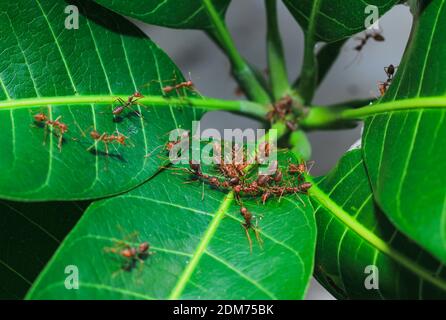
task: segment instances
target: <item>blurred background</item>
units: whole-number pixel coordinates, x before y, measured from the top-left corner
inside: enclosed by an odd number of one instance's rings
[[[399,5],[385,15],[379,20],[386,42],[369,41],[360,55],[353,49],[357,43],[352,37],[344,46],[340,56],[317,91],[314,103],[320,105],[327,105],[355,99],[374,98],[378,97],[377,82],[387,80],[383,68],[391,64],[398,65],[404,51],[410,31],[412,19],[408,6]],[[241,99],[235,94],[237,85],[230,75],[230,65],[224,54],[200,31],[176,30],[147,25],[131,20],[136,24],[165,51],[186,75],[190,73],[193,81],[200,93],[206,96],[225,99]],[[233,0],[227,14],[227,22],[236,44],[242,55],[260,70],[267,69],[266,45],[265,41],[266,27],[264,5],[262,0]],[[313,158],[316,162],[311,173],[320,176],[330,170],[340,158],[361,135],[361,127],[350,130],[315,132],[309,134],[313,149]],[[283,4],[279,2],[280,25],[288,66],[290,80],[294,81],[300,72],[303,56],[303,32]],[[262,125],[256,121],[224,112],[211,112],[206,114],[202,121],[201,128],[232,129],[258,128]],[[314,280],[306,299],[335,299]]]

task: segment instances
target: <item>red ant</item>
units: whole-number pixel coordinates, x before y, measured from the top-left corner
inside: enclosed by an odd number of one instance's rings
[[[391,83],[388,80],[384,82],[378,82],[378,89],[380,93],[381,96],[384,96],[387,91],[387,90]]]
[[[172,86],[166,86],[162,89],[165,94],[171,93],[171,92],[175,90],[176,91],[178,95],[180,95],[179,90],[180,89],[185,88],[194,89],[194,83],[190,80],[188,80]]]
[[[124,241],[118,241],[113,248],[105,248],[105,251],[108,252],[119,255],[120,257],[124,258],[124,262],[122,265],[121,269],[125,271],[131,271],[135,267],[137,262],[143,263],[146,258],[154,253],[149,251],[150,249],[150,245],[148,242],[144,242],[140,243],[137,247],[133,247],[129,244]]]
[[[258,227],[258,222],[256,218],[256,225],[254,226],[251,219],[255,218],[248,210],[247,208],[242,206],[240,209],[240,212],[245,221],[242,224],[242,225],[244,229],[249,243],[250,251],[252,254],[252,241],[249,232],[251,228],[254,232],[257,240],[261,247],[263,244],[263,240],[261,239]]]
[[[121,105],[120,105],[113,109],[112,113],[114,114],[112,115],[118,115],[122,114],[125,109],[128,108],[140,117],[142,116],[138,111],[134,110],[131,106],[135,104],[138,104],[137,101],[142,98],[144,98],[144,96],[138,91],[129,96],[126,102],[122,98],[118,97],[114,102],[118,101]]]
[[[288,167],[288,173],[291,174],[298,174],[298,179],[301,180],[302,180],[302,176],[309,173],[311,170],[315,162],[313,161],[309,161],[310,166],[308,166],[306,162],[302,162],[298,164],[294,164],[290,163]]]
[[[45,130],[44,145],[46,142],[46,138],[49,125],[50,126],[51,126],[58,131],[58,139],[59,137],[58,145],[59,151],[61,151],[63,140],[63,136],[68,130],[68,126],[59,120],[63,117],[61,116],[57,117],[54,121],[50,120],[45,114],[41,113],[34,115],[34,118],[36,122],[43,123],[45,124]]]
[[[384,67],[384,70],[388,78],[387,79],[385,82],[378,82],[378,88],[381,95],[382,96],[386,93],[388,88],[391,84],[393,80],[395,72],[398,67],[393,65],[394,64],[390,64],[388,67]]]
[[[164,94],[168,94],[174,91],[176,91],[177,95],[181,97],[180,90],[181,89],[185,88],[193,91],[198,92],[195,87],[195,85],[191,79],[191,75],[189,73],[189,80],[178,83],[173,85],[169,85],[162,88],[162,90]],[[172,81],[176,82],[177,80],[175,72],[174,74],[174,78]]]
[[[108,143],[117,143],[121,145],[126,145],[126,139],[128,138],[118,132],[118,134],[117,135],[104,133],[101,134],[95,130],[94,130],[90,132],[90,134],[91,138],[97,142],[103,142],[105,150],[106,155],[110,154],[109,153]],[[87,151],[89,151],[96,145],[94,144],[88,148]]]
[[[145,156],[145,158],[148,158],[157,150],[164,147],[164,150],[170,152],[173,148],[184,140],[189,138],[190,131],[184,131],[177,139],[176,141],[169,141],[167,142],[163,145],[158,146]]]
[[[360,42],[354,49],[355,50],[359,52],[362,51],[362,50],[369,40],[369,39],[373,38],[374,40],[378,42],[382,42],[386,40],[385,39],[382,35],[381,33],[374,31],[371,33],[365,32],[365,33],[364,37],[358,37],[354,39],[361,41]]]

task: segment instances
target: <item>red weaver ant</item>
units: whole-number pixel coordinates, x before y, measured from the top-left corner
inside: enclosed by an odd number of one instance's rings
[[[188,89],[190,90],[198,93],[197,88],[196,90],[195,85],[191,79],[191,76],[189,72],[189,80],[178,83],[173,85],[169,85],[162,88],[162,90],[164,94],[168,94],[174,91],[178,94],[176,95],[181,96],[180,91],[180,89]],[[177,82],[176,74],[174,72],[174,79],[171,81]]]
[[[368,32],[368,31],[364,32],[364,36],[362,37],[358,37],[354,38],[360,42],[354,48],[354,50],[358,52],[357,56],[353,60],[347,67],[351,66],[358,58],[360,59],[361,55],[360,57],[361,52],[370,39],[372,39],[378,42],[382,42],[386,40],[385,39],[384,37],[381,33],[381,31],[377,31],[373,30],[372,32]]]
[[[398,67],[393,65],[394,64],[390,64],[388,67],[384,67],[384,70],[388,78],[387,79],[385,82],[378,82],[378,88],[381,95],[382,96],[386,93],[388,88],[391,84],[393,80],[395,72]]]
[[[263,243],[263,241],[260,236],[260,233],[258,227],[258,222],[256,218],[249,212],[247,208],[242,206],[240,209],[240,213],[244,219],[244,223],[243,221],[242,226],[244,228],[249,244],[251,254],[252,252],[252,241],[249,232],[250,229],[254,230],[255,236],[260,246],[262,247]],[[254,226],[252,222],[252,218],[256,219],[256,225]]]
[[[58,145],[59,151],[61,151],[63,140],[63,135],[68,131],[68,127],[65,123],[60,122],[61,116],[57,117],[54,121],[50,120],[45,114],[41,113],[34,115],[34,120],[37,122],[46,124],[45,125],[45,130],[44,145],[46,142],[46,137],[47,135],[48,127],[51,126],[58,132]]]
[[[133,105],[138,104],[139,106],[138,100],[145,97],[138,91],[129,96],[126,102],[122,98],[118,97],[115,101],[117,101],[122,105],[120,105],[113,109],[112,113],[114,114],[112,115],[118,115],[122,114],[125,109],[128,108],[140,117],[142,117],[142,115],[137,111],[132,108]]]
[[[158,146],[145,156],[145,158],[148,158],[157,150],[164,147],[164,150],[170,152],[174,147],[182,142],[187,139],[189,139],[189,134],[191,133],[187,130],[186,130],[182,132],[180,136],[178,136],[176,141],[169,141],[167,142],[163,145]]]
[[[307,163],[311,164],[308,166],[306,162],[302,162],[298,164],[294,164],[290,163],[288,167],[288,173],[291,174],[298,174],[298,180],[302,180],[302,176],[309,173],[311,170],[315,162],[314,161],[310,161]]]
[[[126,145],[126,139],[128,138],[118,132],[117,135],[104,133],[101,134],[95,130],[94,130],[90,132],[90,134],[91,138],[97,142],[103,142],[105,150],[106,155],[110,154],[109,153],[109,149],[108,147],[109,143],[117,143],[121,145]],[[89,151],[96,145],[94,144],[88,148],[87,151]]]
[[[140,243],[137,247],[132,246],[124,241],[117,241],[114,247],[103,249],[107,252],[119,255],[124,261],[121,267],[121,269],[125,271],[129,271],[133,270],[137,262],[143,263],[146,258],[154,253],[149,251],[150,249],[150,245],[148,242],[144,242]],[[117,275],[115,273],[113,276]]]
[[[362,51],[362,50],[369,40],[369,39],[373,38],[374,40],[378,42],[382,42],[386,40],[385,39],[380,32],[373,31],[372,33],[365,32],[365,33],[364,37],[358,37],[354,39],[361,41],[360,42],[357,46],[353,49],[359,52]]]

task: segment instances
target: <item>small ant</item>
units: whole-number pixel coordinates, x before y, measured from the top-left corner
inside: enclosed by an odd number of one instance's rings
[[[162,90],[164,94],[168,94],[174,91],[176,91],[177,95],[180,96],[181,96],[180,91],[180,89],[186,88],[187,89],[197,92],[195,85],[191,79],[191,75],[189,73],[189,80],[178,83],[173,85],[169,85],[162,88]],[[173,75],[175,76],[174,79],[171,81],[177,81],[176,74]]]
[[[149,251],[150,249],[150,245],[148,242],[144,242],[140,243],[137,247],[132,247],[127,243],[123,241],[119,241],[114,247],[110,248],[105,248],[105,251],[110,253],[117,254],[121,257],[125,259],[125,260],[121,268],[125,271],[131,271],[135,267],[137,262],[143,263],[146,258],[154,253]]]
[[[390,64],[388,67],[384,67],[384,70],[387,76],[387,80],[384,82],[378,82],[378,88],[381,95],[382,96],[386,93],[388,88],[391,84],[393,80],[395,72],[398,67],[393,65],[394,64]]]
[[[250,228],[254,231],[256,238],[261,247],[263,243],[263,241],[260,236],[259,230],[257,226],[258,222],[256,218],[256,225],[254,226],[251,219],[255,218],[248,210],[247,208],[242,206],[240,209],[240,212],[245,221],[242,224],[242,225],[245,231],[249,243],[250,249],[251,254],[252,252],[252,241],[249,232]]]
[[[146,155],[145,154],[145,158],[148,158],[157,150],[164,147],[164,150],[169,152],[177,145],[186,139],[189,139],[189,136],[190,132],[188,131],[184,131],[177,139],[176,141],[169,141],[167,142],[163,145],[158,146],[151,151],[151,152]]]
[[[387,81],[383,82],[378,82],[378,89],[380,93],[381,96],[384,96],[387,91],[387,90],[391,83],[388,79]]]
[[[45,114],[41,113],[34,115],[34,120],[37,122],[41,123],[45,123],[45,131],[44,144],[46,143],[46,139],[48,127],[51,126],[58,131],[58,139],[59,137],[58,145],[59,151],[61,151],[63,140],[63,135],[68,131],[68,127],[65,123],[59,122],[62,117],[62,116],[57,117],[54,121],[50,120]]]
[[[91,138],[97,142],[103,142],[105,150],[106,155],[110,154],[109,153],[108,143],[113,143],[115,142],[121,145],[126,145],[126,139],[128,138],[118,132],[117,136],[113,134],[110,135],[106,133],[101,134],[95,130],[94,130],[90,132],[90,134]],[[88,148],[87,151],[89,151],[96,145],[94,144]]]
[[[114,102],[118,101],[121,105],[120,105],[113,109],[112,113],[114,114],[112,115],[118,115],[122,114],[125,109],[128,108],[140,117],[142,117],[142,116],[138,111],[134,110],[131,106],[135,104],[138,104],[137,101],[142,98],[144,98],[144,96],[138,91],[129,96],[126,102],[122,98],[118,97]]]
[[[302,162],[298,164],[294,164],[290,163],[288,167],[288,173],[291,174],[298,174],[298,179],[301,180],[301,179],[304,174],[308,174],[311,170],[315,162],[314,161],[310,161],[307,163],[311,164],[308,166],[306,162]]]
[[[194,84],[191,80],[187,80],[189,81],[182,82],[178,84],[171,86],[169,86],[163,87],[163,92],[166,94],[170,93],[175,90],[176,91],[178,95],[180,95],[179,90],[179,89],[184,88],[194,89]]]
[[[375,32],[369,33],[365,32],[365,33],[364,37],[358,37],[355,39],[360,41],[360,42],[357,46],[353,49],[359,52],[362,51],[362,50],[369,40],[369,39],[373,38],[374,40],[378,42],[382,42],[386,40],[385,39],[380,32],[379,32],[373,31]]]

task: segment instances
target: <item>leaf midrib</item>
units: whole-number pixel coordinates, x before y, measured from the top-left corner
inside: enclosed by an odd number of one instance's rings
[[[175,300],[179,299],[185,288],[189,279],[191,277],[207,248],[214,235],[227,212],[234,199],[234,193],[230,192],[225,196],[224,200],[221,204],[206,230],[194,253],[190,262],[185,269],[179,278],[176,284],[173,288],[168,298],[170,300]]]
[[[61,96],[39,97],[16,99],[0,100],[0,110],[4,109],[8,110],[13,109],[36,107],[44,105],[75,105],[108,104],[113,104],[118,97],[126,98],[129,94],[117,94],[113,95],[75,95]],[[156,107],[158,106],[167,107],[171,106],[176,107],[183,107],[186,105],[191,105],[208,109],[224,109],[228,110],[232,109],[239,112],[242,101],[237,101],[203,98],[173,98],[162,96],[153,96],[147,96],[138,100],[139,103],[144,104],[150,104],[151,107]]]

